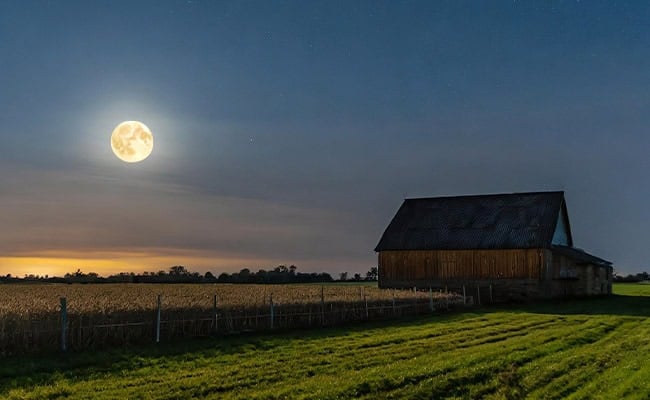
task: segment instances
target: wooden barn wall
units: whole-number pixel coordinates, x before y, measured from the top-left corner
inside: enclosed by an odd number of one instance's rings
[[[552,251],[550,277],[554,282],[553,288],[556,296],[577,296],[606,295],[612,293],[613,268],[610,266],[605,266],[580,263],[566,256]]]
[[[514,279],[542,279],[545,252],[541,249],[500,249],[498,250],[429,250],[407,251],[383,251],[379,253],[379,283],[401,282],[467,280]]]

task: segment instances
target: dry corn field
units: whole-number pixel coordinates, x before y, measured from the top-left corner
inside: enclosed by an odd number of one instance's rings
[[[405,290],[386,290],[368,286],[334,285],[170,284],[35,284],[33,285],[0,285],[0,354],[10,354],[58,348],[63,340],[60,298],[67,299],[65,341],[69,348],[81,348],[151,341],[155,337],[158,295],[161,299],[160,324],[160,341],[181,337],[199,336],[255,330],[303,328],[338,324],[368,319],[381,319],[434,311],[463,303],[461,296],[436,292]]]

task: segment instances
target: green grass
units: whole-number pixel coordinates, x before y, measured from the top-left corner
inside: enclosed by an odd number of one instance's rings
[[[178,398],[251,399],[315,398],[322,399],[482,398],[491,399],[588,399],[649,398],[650,391],[650,285],[621,284],[615,286],[615,296],[605,298],[476,309],[463,313],[423,317],[418,319],[367,324],[342,328],[199,340],[132,349],[9,359],[0,361],[0,397],[13,399],[72,398],[174,399]]]

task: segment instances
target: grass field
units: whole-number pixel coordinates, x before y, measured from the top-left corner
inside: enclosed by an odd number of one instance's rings
[[[294,398],[344,399],[361,398],[476,398],[499,399],[539,398],[609,399],[650,397],[650,285],[621,284],[614,287],[616,295],[608,298],[477,309],[467,312],[407,320],[365,324],[343,328],[196,340],[180,344],[105,352],[88,352],[63,356],[27,357],[4,360],[0,364],[0,398],[160,398],[271,399]]]

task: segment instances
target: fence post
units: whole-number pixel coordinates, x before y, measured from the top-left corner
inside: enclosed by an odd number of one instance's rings
[[[324,292],[324,286],[321,286],[321,325],[324,325],[325,323],[325,311]]]
[[[432,289],[433,288],[429,287],[429,301],[430,311],[433,312],[434,310],[433,294]]]
[[[417,315],[418,313],[418,304],[417,291],[416,287],[413,287],[414,301],[414,315]]]
[[[61,349],[64,353],[67,347],[66,345],[67,329],[67,299],[64,297],[60,297],[61,317]]]
[[[445,285],[445,306],[448,311],[449,308],[449,293],[447,285]]]
[[[480,287],[481,286],[477,285],[477,304],[480,305],[481,305],[480,291]]]
[[[213,308],[214,328],[214,333],[217,333],[218,331],[218,315],[217,311],[218,299],[217,295],[215,294],[213,298]]]
[[[395,316],[396,312],[396,308],[395,293],[395,289],[393,289],[392,294],[392,306],[393,316]]]
[[[270,328],[273,329],[274,327],[274,305],[272,296],[272,292],[270,295]]]
[[[490,303],[493,303],[493,299],[492,284],[490,284],[489,287],[489,291]]]
[[[159,294],[157,298],[157,307],[156,326],[156,330],[155,343],[159,343],[160,339],[160,335],[161,315],[161,295]]]
[[[364,291],[363,298],[365,305],[365,314],[367,321],[369,318],[369,313],[368,302],[366,296]]]

